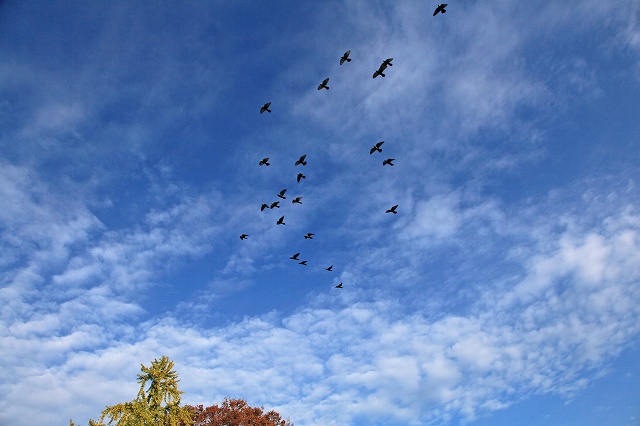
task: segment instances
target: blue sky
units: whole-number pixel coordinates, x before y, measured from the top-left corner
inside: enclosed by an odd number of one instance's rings
[[[640,153],[640,4],[637,0],[541,2],[503,0],[451,2],[445,15],[431,16],[437,4],[422,1],[230,2],[40,2],[8,0],[0,3],[0,269],[0,423],[15,425],[84,423],[108,405],[134,398],[139,366],[165,355],[175,360],[185,403],[210,405],[230,396],[275,409],[299,425],[640,425]],[[259,210],[287,188],[281,209]],[[394,57],[385,77],[370,78],[381,62]],[[349,49],[353,61],[339,66],[339,57]],[[368,154],[377,141],[385,141],[382,153]],[[260,107],[270,100],[272,113],[259,114]],[[307,267],[288,259],[298,251]],[[330,91],[315,89],[328,76]],[[257,166],[262,157],[270,157],[270,167]],[[381,165],[388,156],[396,159],[394,167]],[[308,165],[293,166],[306,153]],[[398,215],[384,214],[397,203]],[[299,170],[308,178],[295,183]],[[302,206],[289,202],[302,195]],[[282,214],[287,225],[275,225]]]

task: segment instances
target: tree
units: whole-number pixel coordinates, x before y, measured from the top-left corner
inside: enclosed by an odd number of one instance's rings
[[[103,410],[99,421],[90,420],[89,426],[105,426],[104,419],[108,418],[108,425],[114,424],[120,426],[176,426],[193,424],[193,411],[187,407],[180,407],[181,399],[180,395],[184,392],[178,390],[178,374],[173,370],[174,362],[164,355],[160,360],[154,359],[149,368],[141,364],[141,370],[143,374],[138,374],[137,380],[140,384],[140,389],[137,396],[133,401],[122,403],[112,406],[108,406]],[[71,420],[70,425],[74,425]]]
[[[251,407],[245,400],[225,398],[221,406],[215,405],[205,408],[201,405],[197,406],[187,406],[192,411],[193,415],[194,426],[294,426],[289,420],[283,420],[279,413],[272,410],[264,414],[263,407]]]

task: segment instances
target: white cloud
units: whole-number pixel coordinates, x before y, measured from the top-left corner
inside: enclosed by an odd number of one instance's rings
[[[450,190],[450,175],[462,167],[507,169],[522,160],[518,152],[488,159],[487,147],[472,147],[467,138],[486,129],[519,130],[511,121],[520,106],[539,106],[549,95],[546,85],[529,74],[521,59],[527,28],[497,18],[512,3],[498,1],[494,8],[470,4],[447,39],[432,30],[441,20],[429,27],[402,2],[386,17],[373,7],[349,3],[347,8],[370,18],[357,23],[358,40],[350,67],[333,64],[331,81],[354,88],[350,95],[333,89],[319,102],[315,91],[292,102],[294,115],[311,118],[320,127],[335,128],[342,138],[355,138],[354,144],[335,143],[327,149],[341,165],[356,165],[354,153],[384,132],[385,152],[404,152],[406,166],[374,174],[361,166],[340,173],[331,185],[312,187],[298,216],[300,228],[315,209],[347,198],[348,210],[334,232],[348,241],[341,279],[346,289],[321,295],[286,316],[276,312],[215,327],[193,326],[195,315],[215,310],[226,288],[249,288],[254,277],[266,268],[254,254],[282,247],[287,240],[258,220],[258,205],[212,191],[194,195],[185,185],[175,183],[169,164],[144,169],[154,207],[135,203],[143,218],[111,230],[92,213],[87,189],[76,194],[74,185],[58,187],[28,168],[3,163],[0,172],[2,240],[0,262],[9,272],[2,277],[0,340],[4,373],[0,373],[0,423],[19,424],[27,408],[38,421],[52,424],[96,416],[105,405],[133,398],[138,364],[166,354],[176,360],[187,402],[211,404],[229,395],[274,407],[300,424],[343,425],[364,417],[369,424],[439,424],[458,415],[468,419],[508,406],[522,396],[537,392],[571,393],[585,386],[591,376],[638,334],[640,216],[634,207],[620,206],[633,198],[632,190],[603,202],[567,200],[566,192],[541,202],[541,206],[515,205],[508,208],[470,188]],[[105,104],[133,98],[151,88],[135,105],[155,120],[109,128],[103,138],[124,135],[126,150],[146,159],[145,144],[162,131],[164,122],[209,113],[217,90],[208,84],[217,64],[203,62],[194,72],[198,88],[210,88],[192,104],[171,81],[187,81],[173,63],[181,45],[172,45],[170,60],[139,87],[127,86],[123,98],[107,97]],[[176,315],[147,319],[141,300],[148,296],[155,280],[187,258],[196,258],[223,246],[221,276],[206,280],[210,286],[190,300],[176,302]],[[34,123],[49,136],[77,124],[101,108],[88,101],[45,103],[31,111]],[[596,91],[592,69],[578,58],[569,69],[574,90]],[[237,250],[215,240],[221,234],[244,225],[267,237],[250,239]],[[371,66],[390,55],[396,59],[385,80],[371,78]],[[544,10],[557,20],[570,21],[569,6],[554,5]],[[400,199],[402,213],[397,219],[379,213],[391,205],[390,194]],[[453,171],[435,164],[426,152],[444,155]],[[458,49],[454,60],[446,60],[445,49]],[[453,248],[436,253],[434,241]],[[135,45],[125,60],[145,50]],[[315,142],[307,135],[296,149]],[[128,80],[118,70],[115,82]],[[437,264],[448,268],[436,276]],[[611,4],[595,15],[611,12]],[[239,187],[253,186],[248,178]]]

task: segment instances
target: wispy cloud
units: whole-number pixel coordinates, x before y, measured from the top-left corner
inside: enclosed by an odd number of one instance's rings
[[[621,37],[634,49],[636,16],[611,3],[594,1],[535,6],[502,0],[451,5],[448,14],[431,19],[431,6],[416,2],[362,4],[347,2],[293,14],[283,5],[269,20],[242,9],[192,4],[173,13],[122,4],[96,12],[102,21],[93,32],[78,20],[75,34],[91,35],[69,54],[34,56],[14,52],[1,62],[0,200],[1,327],[0,423],[19,424],[26,409],[43,424],[93,418],[105,406],[134,396],[138,365],[165,354],[176,360],[187,402],[211,404],[229,394],[278,410],[300,425],[438,424],[475,418],[509,406],[533,393],[570,396],[584,387],[639,334],[640,219],[634,171],[607,176],[587,170],[585,180],[560,180],[550,173],[545,183],[512,196],[510,182],[525,167],[545,175],[550,125],[570,119],[569,104],[608,96],[602,73],[590,49],[572,49],[574,40],[598,30],[606,47]],[[289,190],[281,209],[259,211],[285,186]],[[371,79],[373,71],[387,56],[395,59],[385,78]],[[311,267],[291,270],[289,256],[301,250]],[[273,99],[274,114],[258,114],[260,104]],[[354,62],[339,66],[338,57],[349,48]],[[371,145],[384,139],[383,154],[368,154]],[[331,90],[318,93],[315,86],[329,76]],[[292,163],[305,152],[310,164],[302,169]],[[269,168],[256,165],[264,155],[273,159]],[[381,165],[386,156],[397,158],[395,167]],[[301,207],[290,203],[294,195],[304,195]],[[239,22],[252,31],[230,31]],[[313,242],[302,239],[305,232],[316,232]],[[384,214],[397,203],[399,215]],[[285,214],[287,226],[274,225]],[[321,270],[334,262],[335,273]],[[308,179],[294,182],[300,170]]]

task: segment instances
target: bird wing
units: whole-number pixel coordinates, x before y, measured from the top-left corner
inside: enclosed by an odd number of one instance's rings
[[[375,148],[380,148],[384,143],[384,141],[380,141],[382,142],[378,142],[375,146],[377,147]]]
[[[372,149],[371,147],[370,154],[372,154],[376,151],[376,149],[374,146]]]

